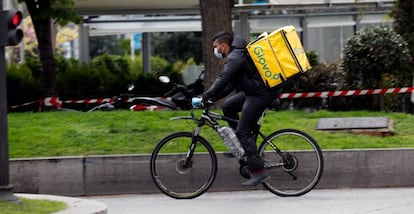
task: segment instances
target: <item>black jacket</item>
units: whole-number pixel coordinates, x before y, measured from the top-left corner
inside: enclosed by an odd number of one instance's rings
[[[281,87],[267,88],[263,82],[246,49],[247,42],[243,38],[235,37],[232,43],[230,52],[226,58],[223,69],[219,76],[208,90],[204,93],[203,97],[215,101],[224,97],[234,90],[237,89],[243,91],[246,95],[271,96],[276,96],[281,92]]]

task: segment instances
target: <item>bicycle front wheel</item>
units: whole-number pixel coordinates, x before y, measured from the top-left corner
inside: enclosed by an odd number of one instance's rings
[[[293,129],[284,129],[275,132],[268,136],[266,140],[259,146],[259,153],[263,158],[267,169],[271,177],[269,180],[263,183],[264,187],[275,194],[281,196],[299,196],[305,194],[314,188],[322,176],[324,162],[322,152],[316,141],[309,135],[301,131]]]
[[[210,144],[202,137],[193,137],[192,132],[178,132],[170,135],[161,140],[157,145],[154,150],[151,157],[150,164],[151,175],[154,182],[161,191],[172,198],[181,199],[189,199],[197,197],[207,191],[212,184],[217,174],[217,159],[214,151]]]

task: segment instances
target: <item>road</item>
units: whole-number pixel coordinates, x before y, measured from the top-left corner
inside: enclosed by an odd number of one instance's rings
[[[200,214],[214,214],[218,213],[231,214],[254,214],[258,213],[263,214],[270,213],[274,214],[278,213],[335,214],[373,214],[397,214],[414,213],[414,188],[383,188],[379,189],[319,189],[313,190],[304,196],[287,198],[274,195],[271,193],[263,190],[251,191],[229,192],[208,192],[198,198],[190,200],[178,200],[170,198],[162,194],[149,194],[102,196],[87,197],[87,198],[105,203],[108,207],[108,214],[132,214],[141,213],[161,214],[165,213],[172,214],[178,213],[183,214],[189,213]]]

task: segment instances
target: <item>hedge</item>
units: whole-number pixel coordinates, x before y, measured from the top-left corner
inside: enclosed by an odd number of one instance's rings
[[[68,60],[60,58],[56,59],[57,63],[57,75],[58,95],[61,100],[76,99],[113,97],[126,92],[132,93],[138,96],[160,96],[169,89],[170,85],[159,82],[158,76],[163,75],[169,75],[174,82],[182,83],[181,74],[168,62],[158,57],[153,57],[151,60],[153,70],[149,73],[144,73],[136,70],[132,71],[131,68],[142,68],[142,60],[132,60],[125,56],[125,57],[106,54],[95,58],[88,64],[80,64],[75,60]],[[6,67],[7,83],[8,106],[11,106],[33,101],[43,98],[42,71],[39,59],[33,58],[28,58],[24,64],[12,64]],[[136,85],[133,91],[128,91],[128,87],[132,84]]]

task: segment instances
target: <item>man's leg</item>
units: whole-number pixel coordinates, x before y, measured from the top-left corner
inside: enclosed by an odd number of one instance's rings
[[[229,117],[236,120],[239,120],[239,114],[242,110],[243,104],[245,101],[245,95],[243,92],[239,92],[231,96],[224,101],[222,107],[222,109],[224,116]],[[229,122],[229,126],[235,130],[236,130],[237,126],[237,123],[233,122]]]
[[[259,155],[257,150],[256,141],[256,135],[257,123],[263,112],[270,104],[271,100],[261,97],[247,96],[242,110],[241,117],[238,124],[236,133],[244,149],[247,156],[248,166],[252,174],[252,178],[242,184],[248,186],[252,185],[256,185],[261,182],[268,178],[268,174],[264,168],[264,164],[263,160]]]

